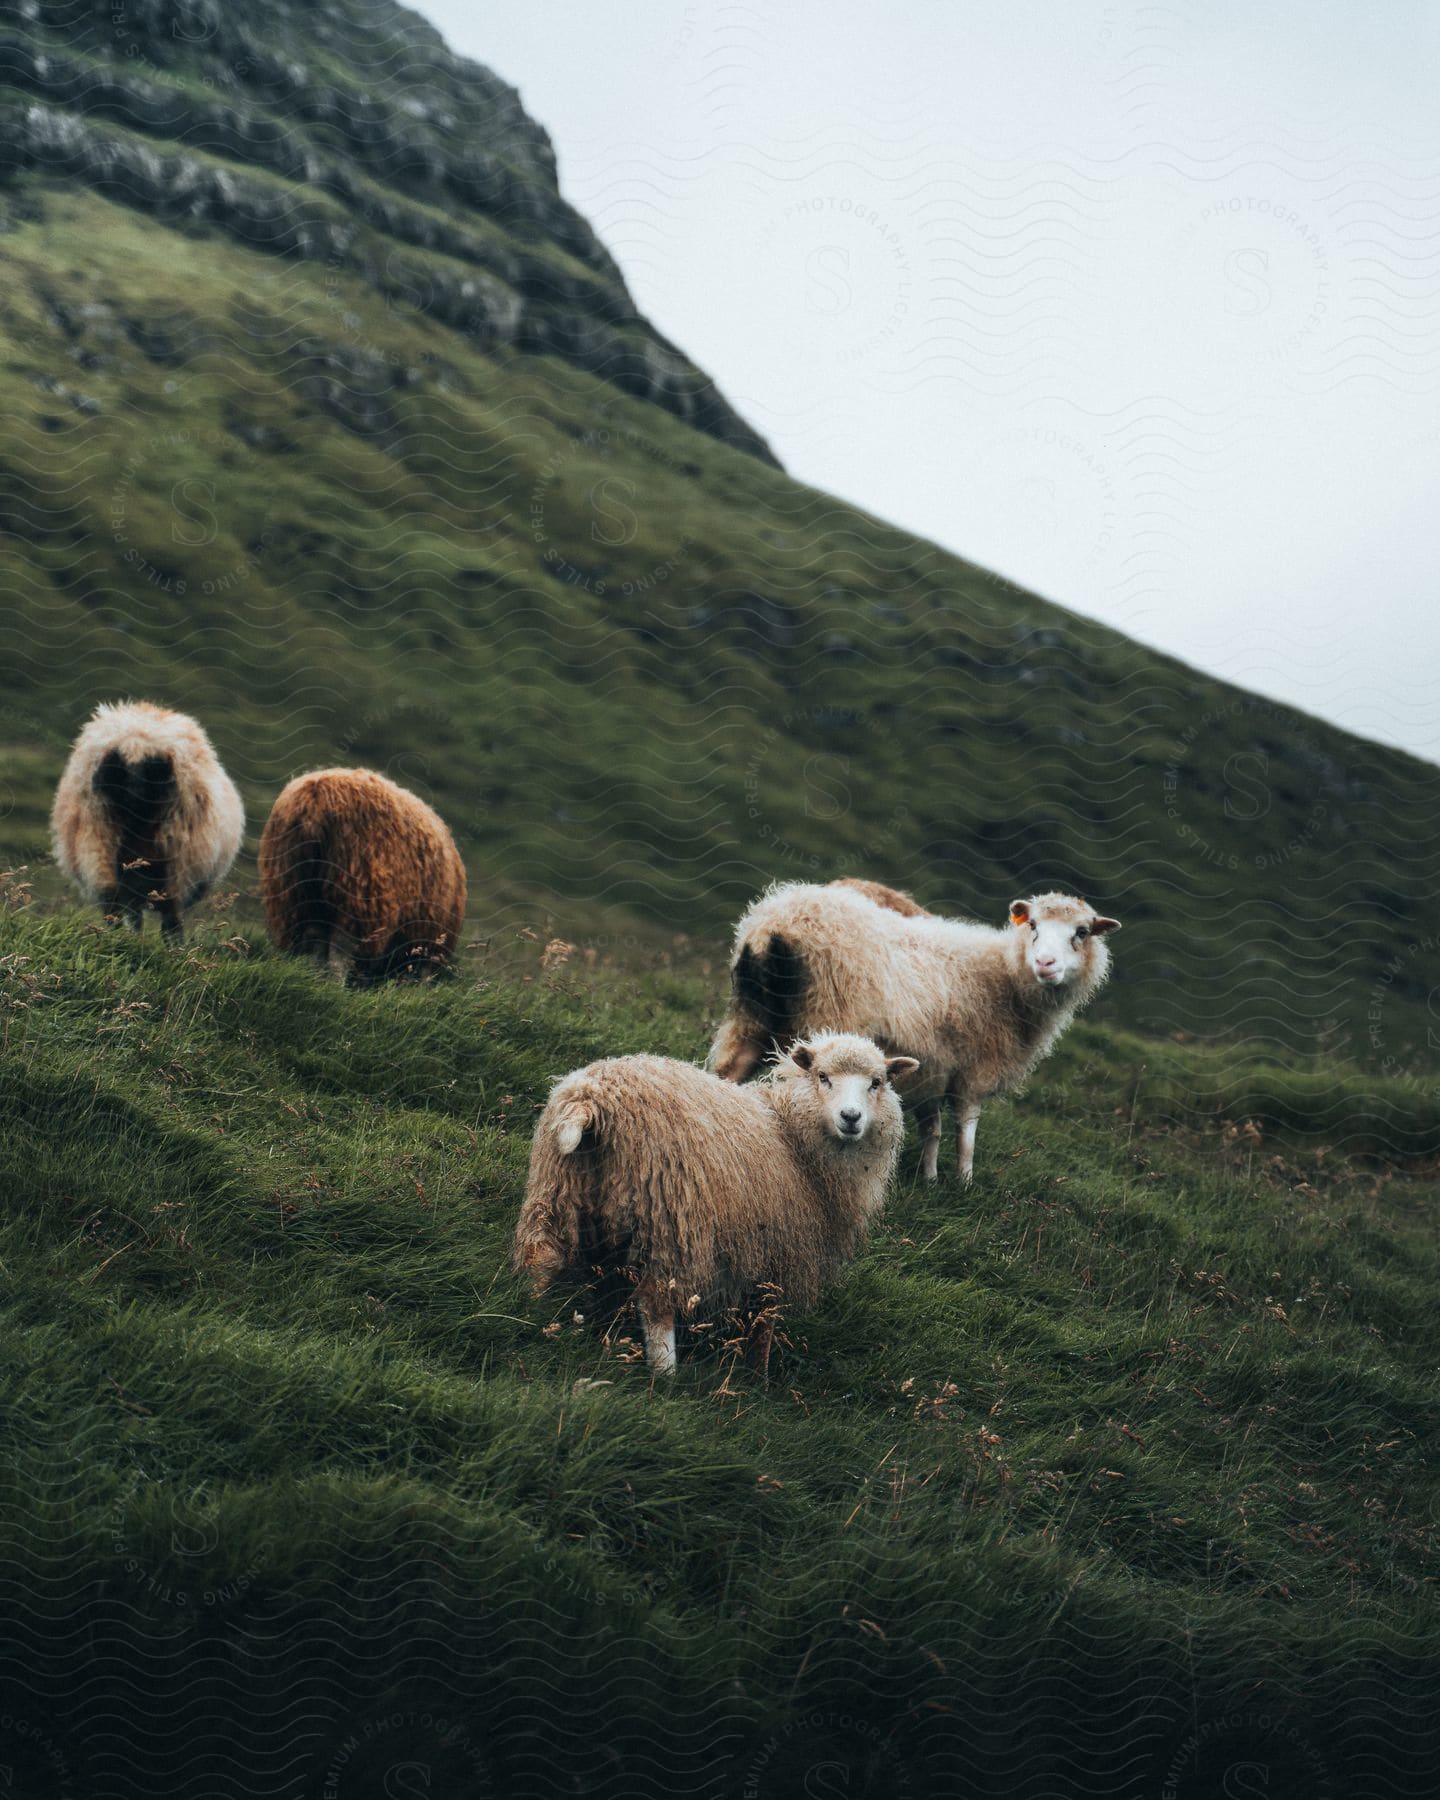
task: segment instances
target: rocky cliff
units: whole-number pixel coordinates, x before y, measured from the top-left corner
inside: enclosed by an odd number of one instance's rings
[[[551,143],[508,86],[484,67],[453,55],[426,21],[401,7],[358,0],[311,6],[267,0],[239,9],[201,0],[6,0],[0,6],[0,167],[66,176],[175,229],[211,228],[253,248],[345,270],[457,330],[482,350],[503,346],[555,356],[662,407],[716,438],[771,461],[770,452],[699,370],[640,317],[617,268],[585,221],[560,197]]]

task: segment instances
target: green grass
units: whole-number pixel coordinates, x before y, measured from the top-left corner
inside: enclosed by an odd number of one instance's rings
[[[50,1795],[662,1795],[1419,1796],[1435,1778],[1435,1295],[1437,770],[1216,682],[791,479],[582,367],[597,315],[614,353],[654,345],[550,184],[542,141],[387,7],[306,9],[264,0],[171,30],[152,7],[10,23],[58,58],[105,57],[157,87],[167,135],[150,139],[356,233],[343,259],[265,255],[230,217],[157,217],[108,187],[12,168],[6,153],[32,89],[0,85],[0,1383],[0,1787]],[[532,1119],[552,1077],[601,1052],[702,1053],[723,996],[726,931],[766,881],[860,873],[910,885],[930,906],[999,919],[1012,894],[1069,885],[1124,920],[1112,983],[1021,1100],[985,1114],[975,1187],[918,1184],[914,1142],[875,1240],[813,1314],[791,1318],[767,1387],[735,1362],[723,1320],[692,1336],[673,1384],[651,1386],[634,1342],[577,1325],[570,1295],[534,1303],[507,1271]],[[252,852],[273,795],[298,770],[334,761],[380,767],[439,806],[466,855],[473,898],[458,979],[428,991],[342,992],[264,947]],[[48,854],[46,815],[70,740],[94,703],[130,693],[197,713],[244,791],[250,832],[233,880],[174,955],[76,914]],[[442,322],[457,275],[452,224],[513,268],[561,353],[492,348]],[[210,110],[234,104],[349,167],[355,200],[207,152]],[[414,143],[490,160],[484,208],[390,170],[368,135],[376,109]],[[253,86],[243,29],[328,91],[320,120]],[[90,122],[134,139],[112,93]]]
[[[459,1784],[483,1761],[497,1792],[650,1791],[659,1769],[691,1767],[697,1792],[741,1793],[757,1756],[776,1792],[797,1792],[817,1756],[814,1721],[845,1716],[843,1762],[875,1792],[1059,1791],[1074,1756],[1086,1760],[1085,1792],[1155,1792],[1194,1721],[1267,1711],[1323,1761],[1334,1792],[1413,1791],[1434,1748],[1430,1720],[1399,1719],[1397,1695],[1434,1676],[1436,1418],[1433,1225],[1426,1209],[1440,1122],[1367,1075],[1273,1067],[1263,1081],[1221,1054],[1078,1026],[1030,1095],[987,1112],[971,1191],[915,1181],[916,1143],[874,1242],[812,1316],[787,1319],[788,1345],[765,1388],[703,1332],[670,1387],[653,1387],[625,1334],[610,1346],[573,1320],[565,1295],[532,1303],[505,1267],[531,1122],[552,1076],[604,1050],[698,1054],[719,996],[693,946],[667,972],[573,961],[545,971],[537,945],[497,972],[478,951],[456,981],[427,991],[344,992],[274,955],[223,916],[201,924],[183,954],[74,919],[11,911],[4,920],[3,1330],[11,1439],[0,1514],[12,1614],[34,1638],[30,1691],[60,1693],[95,1651],[174,1669],[187,1706],[162,1717],[129,1714],[111,1729],[130,1756],[175,1754],[185,1719],[238,1767],[269,1769],[270,1791],[316,1792],[353,1730],[371,1746],[347,1767],[437,1731],[421,1715],[464,1719],[434,1765]],[[1412,1136],[1400,1147],[1336,1146],[1332,1116],[1384,1115],[1389,1100]],[[287,1734],[246,1711],[240,1695],[265,1694],[305,1722]],[[312,1788],[265,1758],[301,1754]],[[63,1738],[76,1715],[53,1699],[44,1715]]]
[[[199,714],[245,792],[253,840],[278,787],[300,768],[338,761],[378,766],[427,795],[451,822],[471,870],[476,928],[485,935],[542,917],[569,938],[721,932],[768,879],[866,872],[911,886],[932,906],[999,919],[1012,894],[1058,884],[1081,890],[1127,923],[1101,1018],[1322,1061],[1336,1054],[1424,1083],[1433,1018],[1428,971],[1439,865],[1436,770],[1212,681],[837,502],[552,357],[479,353],[469,340],[344,270],[263,255],[209,227],[179,232],[90,192],[25,177],[12,185],[0,309],[0,506],[0,857],[28,865],[48,897],[45,815],[69,740],[94,702],[130,692]],[[43,385],[56,380],[99,404],[91,415]]]

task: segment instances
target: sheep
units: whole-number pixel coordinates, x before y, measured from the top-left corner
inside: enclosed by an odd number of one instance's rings
[[[280,950],[310,956],[342,982],[362,985],[394,975],[422,978],[438,973],[454,955],[468,900],[466,871],[451,834],[439,816],[420,798],[373,770],[331,768],[300,775],[281,790],[262,833],[258,857],[261,894],[269,933]]]
[[[139,932],[147,906],[158,912],[163,938],[175,944],[183,939],[182,915],[226,875],[240,847],[244,828],[243,803],[201,726],[191,717],[146,701],[99,704],[77,737],[57,788],[51,818],[54,859],[89,901]]]
[[[890,1052],[918,1057],[925,1073],[902,1087],[902,1099],[917,1115],[922,1141],[921,1171],[926,1180],[936,1179],[942,1104],[948,1100],[956,1117],[960,1177],[968,1185],[973,1178],[975,1136],[983,1102],[1016,1090],[1051,1049],[1076,1012],[1092,998],[1108,975],[1109,951],[1103,939],[1119,925],[1068,893],[1049,892],[1013,901],[1005,929],[923,913],[902,913],[853,885],[792,883],[774,886],[742,917],[736,930],[730,1005],[711,1046],[708,1066],[728,1082],[742,1082],[769,1049],[813,1029],[817,1023],[870,1035]]]
[[[833,1270],[853,1253],[881,1205],[903,1140],[903,1110],[890,1082],[917,1067],[912,1057],[887,1057],[865,1038],[828,1032],[792,1046],[763,1080],[745,1088],[722,1082],[694,1065],[650,1054],[597,1061],[557,1082],[535,1128],[525,1197],[516,1228],[511,1262],[543,1292],[558,1274],[595,1271],[633,1281],[649,1365],[656,1374],[674,1372],[676,1319],[695,1308],[753,1306],[758,1288],[776,1288],[787,1307],[810,1308]],[[751,1349],[763,1369],[767,1365],[774,1308],[764,1309]]]

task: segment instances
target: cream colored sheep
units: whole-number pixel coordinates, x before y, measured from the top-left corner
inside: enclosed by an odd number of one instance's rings
[[[850,1035],[825,1034],[791,1048],[764,1079],[744,1089],[725,1083],[691,1064],[645,1054],[595,1062],[557,1083],[535,1129],[526,1195],[516,1228],[512,1262],[542,1290],[560,1273],[619,1272],[632,1281],[651,1368],[662,1373],[674,1370],[676,1319],[692,1309],[751,1305],[760,1286],[778,1288],[783,1306],[810,1309],[833,1270],[853,1253],[883,1201],[903,1137],[903,1112],[889,1081],[916,1068],[910,1057],[886,1058],[872,1042]],[[758,1359],[768,1361],[769,1326],[763,1322]]]
[[[921,1073],[902,1085],[902,1099],[916,1113],[923,1142],[921,1169],[927,1180],[936,1177],[942,1105],[948,1099],[957,1119],[960,1175],[972,1180],[976,1130],[982,1103],[1018,1088],[1108,976],[1109,954],[1103,938],[1119,924],[1073,896],[1051,892],[1011,903],[1008,926],[999,929],[924,913],[903,913],[852,885],[781,884],[765,893],[740,920],[736,933],[730,1006],[712,1045],[708,1066],[727,1080],[741,1082],[767,1053],[820,1023],[869,1035],[891,1052],[919,1058]]]
[[[159,912],[163,934],[174,941],[182,937],[181,915],[226,875],[240,847],[244,825],[242,802],[199,723],[186,715],[144,702],[102,703],[79,733],[57,789],[51,817],[55,859],[86,897],[140,931],[147,905]]]

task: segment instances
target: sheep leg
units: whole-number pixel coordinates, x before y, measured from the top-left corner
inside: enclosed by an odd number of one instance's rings
[[[173,896],[166,894],[156,903],[159,912],[162,936],[165,942],[176,946],[183,942],[183,925],[180,909]]]
[[[760,1062],[765,1053],[765,1044],[749,1035],[741,1024],[732,1018],[723,1024],[712,1048],[709,1060],[709,1068],[722,1079],[735,1083],[743,1082]]]
[[[754,1321],[747,1346],[748,1358],[762,1381],[768,1381],[768,1371],[775,1330],[775,1320],[766,1309]]]
[[[308,929],[301,934],[295,945],[296,952],[311,959],[322,970],[327,962],[329,951],[329,937],[328,930],[317,927]]]
[[[915,1110],[920,1132],[922,1149],[920,1171],[922,1178],[928,1181],[937,1180],[938,1154],[942,1129],[940,1101],[931,1102],[917,1103]]]
[[[962,1183],[967,1186],[973,1181],[975,1143],[981,1108],[980,1102],[963,1100],[957,1096],[953,1101],[957,1115],[957,1143],[959,1154],[959,1172]]]
[[[344,932],[333,928],[325,948],[325,957],[323,965],[330,978],[342,987],[347,985],[354,966],[356,946],[354,939]]]
[[[676,1366],[675,1312],[647,1311],[642,1306],[641,1319],[646,1349],[647,1362],[654,1374],[673,1374]]]
[[[123,893],[118,896],[113,908],[107,907],[107,917],[116,919],[133,932],[139,934],[143,929],[144,902],[139,896],[129,893]]]

